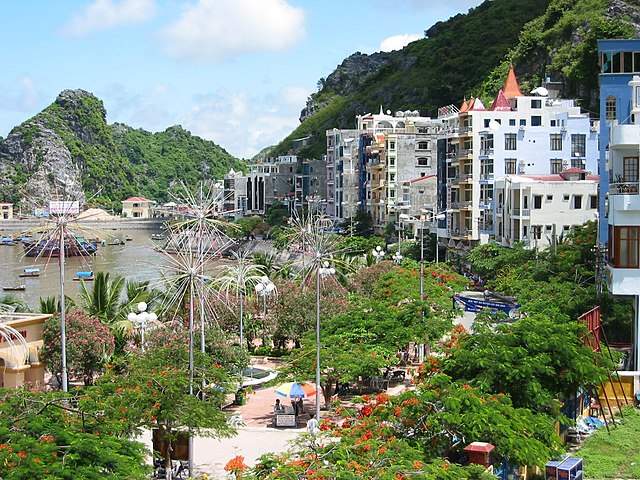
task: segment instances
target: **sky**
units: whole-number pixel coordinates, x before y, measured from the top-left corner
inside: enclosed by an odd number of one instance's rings
[[[264,147],[278,142],[299,124],[299,113],[308,95],[315,90],[318,79],[331,73],[344,58],[357,51],[367,53],[400,48],[407,43],[423,36],[423,31],[436,22],[478,5],[482,0],[78,0],[27,0],[3,2],[0,24],[0,42],[3,46],[0,80],[0,136],[6,136],[11,129],[49,105],[61,90],[80,88],[90,91],[104,101],[108,123],[122,122],[134,127],[158,132],[178,123],[195,134],[214,141],[238,157],[248,158]]]

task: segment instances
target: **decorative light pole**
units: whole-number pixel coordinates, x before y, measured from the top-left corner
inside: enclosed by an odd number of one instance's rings
[[[330,265],[329,261],[323,260],[321,258],[321,254],[317,252],[317,257],[318,261],[322,262],[316,272],[316,393],[315,397],[316,405],[316,419],[320,422],[320,385],[321,381],[320,376],[320,351],[321,347],[320,338],[320,308],[321,280],[326,277],[335,274],[336,270]]]
[[[424,300],[424,225],[426,220],[423,215],[420,219],[420,234],[421,238],[420,259],[420,296],[421,300]],[[436,213],[435,211],[427,210],[422,210],[422,213],[430,214],[431,218],[430,221],[439,220],[444,220],[446,217],[444,212]],[[436,229],[436,238],[435,255],[436,263],[439,263],[439,243],[438,228],[436,223],[435,231]]]
[[[382,247],[378,245],[372,250],[372,254],[376,262],[377,263],[383,259],[385,255],[385,251]]]
[[[255,286],[255,290],[258,295],[262,297],[263,301],[263,317],[266,317],[266,313],[267,297],[271,295],[276,292],[276,286],[267,276],[263,276],[260,280]]]
[[[152,312],[147,312],[148,305],[144,302],[139,302],[137,306],[138,313],[134,312],[130,312],[127,317],[140,331],[141,335],[141,348],[142,352],[145,352],[145,331],[148,323],[152,323],[156,322],[158,318],[156,314]]]

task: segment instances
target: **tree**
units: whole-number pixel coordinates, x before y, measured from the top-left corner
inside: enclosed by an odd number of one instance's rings
[[[70,375],[77,378],[82,378],[86,385],[92,385],[96,374],[101,372],[105,364],[114,352],[114,338],[108,327],[103,324],[95,317],[90,316],[78,309],[69,311],[66,317],[66,344],[67,364]],[[57,375],[61,372],[61,347],[59,317],[55,316],[46,321],[43,333],[44,346],[42,352],[42,357],[49,370]]]
[[[289,216],[289,211],[286,205],[276,199],[268,208],[265,215],[265,220],[268,225],[272,226],[283,226],[286,222],[286,220]]]
[[[364,209],[359,209],[356,214],[353,220],[354,222],[354,229],[353,234],[359,236],[370,236],[373,232],[373,220],[370,213],[367,213]]]
[[[593,351],[583,343],[582,336],[586,333],[584,327],[576,322],[534,313],[512,324],[495,325],[489,320],[475,322],[474,333],[460,336],[458,344],[444,364],[445,370],[451,376],[485,388],[493,392],[509,393],[515,406],[548,413],[555,416],[559,414],[559,401],[574,394],[579,386],[596,386],[606,378],[607,370],[613,367],[605,356]]]
[[[86,408],[82,400],[85,392],[66,394],[59,392],[30,392],[23,390],[4,390],[0,395],[0,476],[6,480],[57,479],[65,480],[110,478],[120,480],[142,480],[148,478],[149,469],[145,464],[145,450],[142,444],[123,436],[111,418],[100,413],[100,408]]]
[[[192,435],[222,437],[230,435],[233,431],[221,409],[225,396],[231,390],[229,374],[212,355],[195,352],[194,391],[193,396],[189,391],[191,381],[190,377],[186,333],[182,330],[172,332],[167,329],[157,329],[155,338],[151,337],[146,353],[132,353],[128,367],[121,374],[111,369],[99,379],[93,400],[95,405],[101,405],[106,398],[105,415],[118,420],[120,429],[131,434],[139,433],[142,428],[159,429],[161,437],[168,443],[164,460],[167,467],[171,466],[171,451],[180,431],[188,428]]]

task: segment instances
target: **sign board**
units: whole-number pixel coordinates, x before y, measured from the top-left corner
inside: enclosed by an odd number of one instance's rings
[[[459,295],[454,296],[455,301],[461,303],[463,306],[465,311],[470,312],[479,312],[485,309],[489,309],[493,311],[502,311],[512,316],[520,306],[519,304],[510,304],[501,302],[482,300],[470,297]]]
[[[49,214],[54,215],[67,215],[65,214],[77,215],[79,212],[79,201],[49,201]]]
[[[296,420],[296,416],[292,414],[279,414],[277,415],[276,416],[276,426],[279,427],[296,427],[297,425]]]

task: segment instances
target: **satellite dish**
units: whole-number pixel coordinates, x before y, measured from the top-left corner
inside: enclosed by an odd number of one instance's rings
[[[489,123],[489,128],[493,131],[497,131],[501,128],[501,124],[495,120],[491,120]]]
[[[545,97],[548,96],[549,93],[547,89],[546,88],[541,86],[534,89],[530,92],[531,94]]]
[[[387,109],[389,110],[386,110],[386,114],[389,115],[391,114],[391,110]]]

